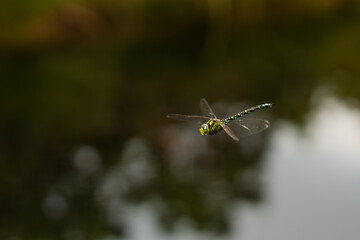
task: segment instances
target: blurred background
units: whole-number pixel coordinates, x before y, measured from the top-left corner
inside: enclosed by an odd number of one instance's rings
[[[38,0],[34,1],[4,1],[0,3],[0,219],[0,238],[8,240],[39,239],[81,240],[206,239],[252,240],[269,239],[358,239],[360,216],[360,2],[355,0],[270,1],[230,0],[86,0],[80,1]],[[276,107],[251,114],[254,118],[269,119],[272,127],[261,133],[235,142],[223,133],[208,137],[199,135],[199,125],[178,122],[165,117],[167,113],[199,114],[199,100],[205,96],[216,112],[227,116],[255,105],[268,102],[276,103]]]

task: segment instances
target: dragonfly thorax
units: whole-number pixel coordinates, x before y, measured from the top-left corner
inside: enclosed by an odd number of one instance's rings
[[[221,130],[222,130],[222,128],[219,123],[220,120],[211,119],[206,123],[201,125],[200,132],[203,135],[212,135],[216,133]]]
[[[209,135],[209,128],[207,124],[202,124],[199,130],[202,135]]]

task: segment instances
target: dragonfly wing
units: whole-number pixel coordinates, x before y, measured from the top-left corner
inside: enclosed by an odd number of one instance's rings
[[[203,115],[205,116],[209,116],[209,118],[213,118],[216,119],[216,116],[210,106],[205,98],[202,98],[200,101],[200,109]]]
[[[270,122],[268,120],[260,119],[239,119],[237,120],[231,121],[229,124],[237,136],[241,137],[243,136],[247,136],[259,133],[266,129],[270,126]]]
[[[233,140],[238,141],[239,141],[239,139],[231,129],[222,122],[220,121],[217,122],[220,124],[220,125],[224,130]]]
[[[203,122],[209,120],[209,118],[204,116],[196,116],[190,115],[174,114],[167,114],[166,117],[172,119],[183,121],[192,121],[190,120],[194,121]]]

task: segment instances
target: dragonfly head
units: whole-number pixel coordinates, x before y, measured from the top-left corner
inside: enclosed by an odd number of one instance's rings
[[[202,124],[199,130],[202,135],[209,135],[209,128],[207,124]]]

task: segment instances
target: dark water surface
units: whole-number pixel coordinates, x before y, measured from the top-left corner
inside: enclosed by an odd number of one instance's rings
[[[37,239],[95,239],[102,240],[125,239],[260,239],[357,239],[360,233],[358,226],[360,212],[360,107],[360,4],[356,1],[313,1],[308,3],[277,1],[271,4],[265,1],[250,2],[222,1],[95,1],[76,3],[53,1],[37,1],[30,4],[6,3],[0,9],[0,25],[2,29],[0,45],[0,73],[2,78],[0,92],[0,238],[8,240]],[[233,141],[223,133],[203,138],[198,131],[199,125],[174,121],[164,117],[169,113],[199,114],[199,100],[205,96],[218,114],[226,116],[261,103],[274,102],[277,106],[253,113],[247,117],[268,119],[272,126],[260,134]]]

